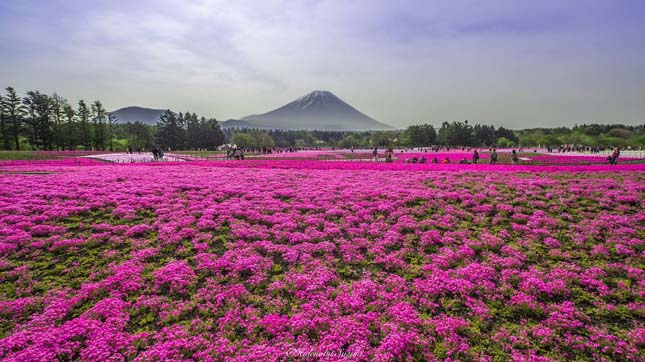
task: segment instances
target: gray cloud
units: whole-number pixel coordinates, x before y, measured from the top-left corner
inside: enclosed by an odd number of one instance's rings
[[[314,89],[329,89],[370,116],[400,127],[423,120],[437,124],[445,120],[469,119],[516,127],[610,121],[634,123],[645,122],[645,47],[640,40],[645,34],[645,26],[639,21],[645,11],[638,1],[589,1],[566,4],[560,1],[525,2],[511,1],[411,1],[396,3],[388,1],[196,1],[174,0],[152,1],[68,1],[30,1],[6,0],[0,3],[0,80],[21,90],[32,89],[60,93],[70,98],[102,99],[109,108],[136,105],[194,111],[221,119],[268,111]]]

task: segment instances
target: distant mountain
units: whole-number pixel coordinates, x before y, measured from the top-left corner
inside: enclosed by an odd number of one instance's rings
[[[160,117],[166,110],[158,109],[153,109],[134,106],[126,107],[110,112],[117,117],[120,123],[134,122],[139,121],[146,124],[150,125],[154,125],[159,121]]]
[[[277,109],[263,114],[246,116],[238,120],[229,120],[222,123],[222,127],[249,127],[269,129],[305,129],[328,130],[349,130],[353,131],[368,130],[382,130],[393,129],[393,127],[375,120],[359,111],[339,98],[329,91],[316,90]]]

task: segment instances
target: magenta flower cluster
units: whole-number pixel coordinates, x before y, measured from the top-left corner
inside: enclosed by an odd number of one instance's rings
[[[530,173],[504,167],[454,171],[451,165],[386,165],[313,161],[257,161],[242,163],[188,163],[180,165],[117,165],[85,166],[65,165],[17,166],[1,176],[0,199],[0,361],[263,361],[298,360],[293,351],[334,352],[327,360],[386,361],[566,361],[570,360],[643,361],[645,345],[645,212],[645,175],[634,166],[568,168],[549,173],[550,168],[533,168]]]

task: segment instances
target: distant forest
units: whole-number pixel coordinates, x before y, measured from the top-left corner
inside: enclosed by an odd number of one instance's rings
[[[115,116],[107,112],[100,101],[88,103],[81,99],[75,106],[57,94],[47,95],[34,90],[20,96],[9,86],[0,97],[0,150],[103,150],[121,151],[129,149],[150,149],[154,147],[176,150],[213,150],[225,143],[235,144],[241,147],[371,147],[378,146],[425,147],[433,145],[489,147],[517,147],[573,145],[607,148],[616,146],[640,149],[645,148],[645,125],[636,126],[591,124],[568,127],[514,130],[488,125],[472,124],[467,121],[443,122],[439,128],[426,124],[409,126],[405,130],[352,132],[348,131],[229,129],[222,129],[218,121],[212,118],[208,119],[189,112],[181,113],[166,111],[156,125],[152,126],[139,122],[120,123]]]

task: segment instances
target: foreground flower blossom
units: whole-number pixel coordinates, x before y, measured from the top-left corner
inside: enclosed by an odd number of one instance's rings
[[[297,353],[328,356],[329,360],[385,361],[398,360],[515,360],[538,361],[575,360],[636,361],[643,360],[645,321],[645,241],[645,178],[642,165],[545,167],[473,165],[419,165],[352,162],[258,160],[245,162],[184,162],[180,164],[93,164],[56,163],[4,165],[0,193],[0,359],[8,361],[44,360],[179,361],[285,360]]]

